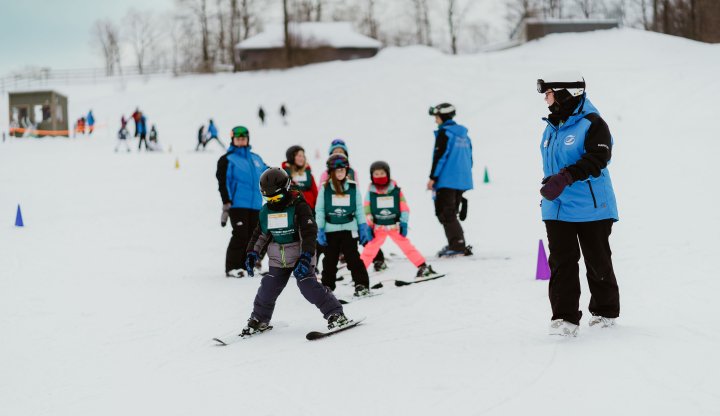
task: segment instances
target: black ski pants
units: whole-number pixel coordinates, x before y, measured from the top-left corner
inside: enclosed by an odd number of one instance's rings
[[[551,277],[549,284],[549,297],[552,309],[552,320],[561,319],[578,325],[583,314],[579,309],[580,287],[579,264],[581,249],[587,271],[587,279],[591,295],[589,310],[591,314],[611,318],[619,317],[620,308],[618,287],[612,264],[609,240],[613,219],[588,222],[569,222],[549,220],[545,221],[550,253],[549,258]]]
[[[327,246],[323,248],[323,253],[322,284],[328,287],[332,290],[335,290],[336,286],[337,267],[340,253],[343,254],[348,268],[351,272],[352,278],[356,285],[362,285],[367,288],[369,287],[369,275],[360,256],[358,249],[357,239],[353,238],[351,231],[326,232],[327,242]]]
[[[464,232],[458,218],[458,215],[463,193],[464,191],[446,188],[436,189],[435,202],[435,213],[440,223],[443,225],[450,250],[463,251],[466,247],[464,236]]]
[[[260,287],[255,298],[252,316],[262,322],[269,322],[271,320],[277,299],[286,286],[293,272],[293,268],[284,268],[270,267],[269,272],[261,281]],[[309,302],[313,304],[322,312],[325,320],[332,314],[344,312],[342,306],[332,292],[327,288],[318,282],[314,272],[312,275],[301,279],[297,279],[297,285],[301,293]]]
[[[259,221],[259,211],[250,209],[240,208],[230,208],[229,213],[232,230],[232,235],[226,253],[225,272],[236,269],[244,269],[244,265],[248,249],[248,245],[254,231]]]

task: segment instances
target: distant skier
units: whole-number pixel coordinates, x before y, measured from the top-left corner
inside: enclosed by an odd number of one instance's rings
[[[205,128],[204,124],[200,126],[200,127],[197,134],[197,143],[195,151],[198,151],[202,145],[203,150],[205,147],[206,138],[205,135]]]
[[[158,133],[155,125],[153,124],[149,133],[149,141],[150,149],[154,151],[159,151],[161,150],[160,146],[158,142]]]
[[[148,151],[147,134],[146,119],[145,115],[141,113],[140,118],[136,126],[137,132],[139,136],[138,151],[141,151],[143,143],[145,146],[145,150]]]
[[[262,125],[266,124],[265,123],[265,117],[266,115],[264,109],[260,105],[258,112],[258,116],[260,120]]]
[[[260,156],[251,151],[249,132],[244,126],[238,126],[232,129],[232,141],[226,154],[218,160],[216,175],[219,190],[222,202],[221,226],[225,227],[229,217],[232,228],[232,236],[227,248],[225,266],[226,276],[239,278],[245,276],[243,272],[248,244],[258,221],[259,212],[262,206],[262,197],[258,188],[259,177],[268,168]]]
[[[280,114],[284,125],[287,125],[287,121],[286,116],[287,116],[287,112],[286,108],[284,104],[282,104],[279,111]]]
[[[455,107],[448,103],[442,103],[430,108],[429,114],[435,118],[438,128],[435,132],[435,141],[432,166],[427,189],[434,192],[435,213],[439,221],[443,225],[448,244],[438,252],[438,256],[472,255],[471,247],[467,246],[462,227],[457,217],[460,212],[467,212],[467,200],[462,196],[465,191],[473,189],[472,170],[473,162],[471,141],[467,134],[467,128],[456,123],[453,119],[456,114]],[[464,213],[460,218],[464,219]]]
[[[139,132],[138,125],[141,119],[142,114],[139,109],[136,106],[136,110],[131,114],[131,118],[134,120],[135,126],[135,130],[134,137],[139,137]]]
[[[302,192],[304,199],[313,210],[316,204],[318,189],[313,176],[311,168],[307,161],[304,150],[301,146],[295,145],[287,149],[286,154],[286,161],[282,163],[282,167],[290,177],[295,187]]]
[[[540,145],[544,176],[540,192],[543,197],[541,202],[542,218],[545,223],[549,245],[549,261],[551,272],[549,295],[552,311],[549,334],[576,336],[582,313],[579,309],[580,287],[578,262],[582,251],[587,271],[588,284],[591,295],[588,309],[592,315],[588,326],[612,327],[620,311],[619,291],[612,263],[609,239],[613,223],[619,219],[613,187],[607,167],[611,159],[613,139],[606,123],[587,97],[584,78],[578,73],[561,73],[538,79],[537,91],[543,95],[550,111]]]
[[[117,144],[115,148],[115,152],[117,152],[120,146],[122,145],[126,148],[127,152],[131,151],[129,146],[128,143],[128,139],[129,133],[126,128],[122,127],[121,128],[118,132],[118,140]]]
[[[123,113],[123,115],[121,115],[121,129],[126,129],[127,127],[127,125],[128,119],[125,118]]]
[[[375,161],[370,168],[370,176],[371,182],[364,201],[364,209],[368,226],[372,231],[373,238],[365,247],[362,253],[361,258],[366,268],[369,266],[388,237],[392,239],[400,248],[406,256],[417,269],[416,277],[424,277],[436,274],[432,267],[426,263],[424,256],[417,250],[407,237],[408,230],[409,208],[402,192],[395,181],[391,180],[389,164],[382,161]],[[378,271],[384,268],[380,265],[375,265]]]
[[[268,328],[274,311],[276,302],[292,275],[297,279],[297,285],[302,295],[321,311],[328,324],[328,329],[335,329],[348,323],[341,304],[329,289],[320,284],[315,276],[314,258],[317,230],[317,226],[313,218],[312,210],[297,191],[290,191],[291,181],[286,172],[279,168],[270,168],[263,173],[259,181],[262,194],[267,202],[260,212],[258,224],[250,241],[245,270],[252,276],[260,252],[267,247],[270,266],[270,273],[263,278],[255,298],[253,311],[247,325],[241,333],[245,336],[264,331]]]
[[[208,143],[213,140],[216,140],[224,150],[225,147],[218,137],[218,131],[212,119],[210,119],[206,136],[206,140],[203,146],[204,149]]]
[[[369,278],[368,273],[360,258],[355,235],[359,235],[360,244],[364,245],[372,239],[371,233],[365,219],[362,196],[355,182],[348,178],[347,171],[349,164],[347,157],[341,154],[334,154],[329,157],[326,166],[331,178],[320,188],[316,208],[316,219],[318,226],[318,244],[325,246],[322,273],[322,283],[333,291],[336,286],[337,266],[340,254],[343,253],[355,285],[355,296],[365,296],[369,294]]]
[[[88,113],[87,117],[88,133],[91,136],[94,130],[95,120],[92,110],[91,109]]]

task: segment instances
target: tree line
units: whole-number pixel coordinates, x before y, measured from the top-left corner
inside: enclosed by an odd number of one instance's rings
[[[170,69],[175,73],[210,72],[235,69],[237,57],[234,48],[237,43],[262,31],[264,25],[272,22],[283,21],[288,67],[292,64],[293,44],[290,28],[293,22],[352,21],[358,31],[389,46],[426,45],[454,54],[479,51],[488,41],[490,32],[499,28],[490,25],[480,6],[490,0],[176,0],[172,9],[162,13],[132,9],[120,18],[97,20],[92,29],[92,42],[97,52],[103,57],[107,75],[119,74],[123,60],[131,59],[140,74],[157,68]],[[505,21],[500,30],[510,36],[525,18],[592,18],[615,19],[626,25],[707,42],[720,42],[720,0],[501,0],[505,11]]]

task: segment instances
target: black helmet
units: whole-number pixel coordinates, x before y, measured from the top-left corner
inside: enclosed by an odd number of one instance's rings
[[[304,148],[298,145],[294,145],[294,146],[289,147],[286,152],[286,159],[287,163],[291,165],[294,164],[294,160],[296,155],[299,151],[303,151],[304,153],[305,149]]]
[[[442,120],[446,120],[451,119],[456,115],[456,109],[452,104],[448,103],[442,103],[429,108],[429,116],[439,116]]]
[[[329,157],[326,164],[329,172],[341,168],[349,168],[349,161],[347,157],[343,154],[337,153],[339,154],[334,154]]]
[[[282,194],[286,194],[290,187],[291,181],[287,173],[283,169],[276,167],[270,168],[264,171],[260,178],[260,186],[261,192],[264,197],[269,198]]]
[[[373,177],[373,172],[377,170],[383,170],[386,172],[388,179],[389,182],[390,178],[390,168],[388,163],[383,161],[376,161],[371,164],[370,169],[370,176],[371,182]]]

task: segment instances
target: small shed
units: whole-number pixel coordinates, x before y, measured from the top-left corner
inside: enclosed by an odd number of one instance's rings
[[[377,40],[358,33],[353,28],[352,24],[348,22],[301,22],[291,24],[289,29],[292,46],[292,66],[328,61],[367,58],[375,56],[383,44]],[[269,25],[265,31],[238,43],[235,47],[236,59],[236,71],[282,68],[287,67],[284,31],[283,25]]]
[[[557,33],[582,32],[619,28],[619,21],[611,19],[550,19],[528,18],[523,21],[514,34],[513,38],[523,42],[525,42],[541,38],[547,35]]]
[[[26,135],[39,136],[64,136],[69,137],[68,120],[68,102],[67,97],[55,91],[15,92],[9,93],[9,118],[10,134],[18,138]]]

